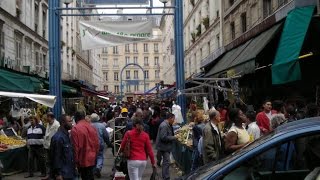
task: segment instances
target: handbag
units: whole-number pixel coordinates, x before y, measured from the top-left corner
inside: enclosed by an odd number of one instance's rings
[[[131,142],[130,135],[130,131],[128,131],[128,135],[126,141],[126,143],[123,150],[123,157],[127,159],[130,157],[130,150]]]
[[[158,173],[155,171],[154,171],[151,176],[150,179],[151,180],[160,180]]]

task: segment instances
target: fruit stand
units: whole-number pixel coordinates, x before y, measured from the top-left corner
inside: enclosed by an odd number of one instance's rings
[[[177,138],[177,139],[174,143],[173,151],[172,154],[174,158],[176,163],[182,171],[186,174],[190,172],[191,171],[192,159],[193,150],[192,145],[192,124],[188,125],[186,125],[182,127],[176,131],[175,135]]]
[[[17,137],[8,137],[5,135],[0,135],[0,159],[2,163],[3,166],[2,171],[2,175],[8,175],[19,172],[27,170],[28,155],[28,151],[26,147],[26,141],[21,139]]]

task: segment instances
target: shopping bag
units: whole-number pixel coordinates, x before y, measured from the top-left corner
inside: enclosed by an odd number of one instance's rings
[[[159,177],[157,172],[155,171],[154,171],[151,176],[150,179],[151,180],[160,180],[160,177]]]

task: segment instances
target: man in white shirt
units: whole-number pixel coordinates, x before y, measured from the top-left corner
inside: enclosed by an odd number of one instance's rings
[[[260,136],[260,130],[257,124],[256,123],[256,113],[253,111],[248,111],[246,114],[247,120],[248,118],[247,127],[247,131],[250,136],[250,140],[252,141],[258,139]]]
[[[51,112],[50,111],[47,115],[47,121],[48,123],[46,129],[44,140],[44,146],[46,153],[46,165],[49,169],[50,172],[49,161],[49,155],[51,139],[53,136],[58,130],[60,126],[60,124],[55,118],[54,114]],[[45,178],[43,179],[47,179],[49,178]]]

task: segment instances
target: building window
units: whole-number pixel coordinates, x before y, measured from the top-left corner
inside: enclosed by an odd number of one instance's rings
[[[126,79],[130,79],[130,70],[126,70]]]
[[[210,40],[207,44],[208,48],[208,52],[210,55],[211,51],[211,45]]]
[[[129,93],[131,92],[131,85],[127,84],[126,87],[126,92]]]
[[[154,52],[159,52],[159,47],[158,43],[155,43],[154,46]]]
[[[130,63],[130,57],[125,57],[126,65]]]
[[[144,57],[144,66],[149,66],[149,64],[148,57]]]
[[[229,7],[230,7],[234,4],[235,0],[229,0]]]
[[[137,53],[138,52],[137,43],[134,43],[133,46],[133,52]]]
[[[0,26],[0,61],[5,55],[5,45],[4,36],[4,32],[2,30],[2,26]]]
[[[107,66],[108,64],[108,59],[107,58],[103,58],[103,65]]]
[[[105,81],[108,81],[108,72],[104,72],[103,75],[104,73]]]
[[[264,18],[265,18],[272,14],[272,0],[263,0],[263,10]]]
[[[113,48],[113,54],[118,54],[118,48],[119,47],[115,46]]]
[[[125,52],[128,53],[130,52],[130,46],[131,45],[127,44],[125,46]]]
[[[148,52],[148,44],[146,43],[144,43],[144,52]]]
[[[106,53],[107,55],[108,51],[108,48],[106,47],[102,49],[102,53]]]
[[[134,57],[134,64],[138,64],[138,57]]]
[[[139,91],[139,85],[134,85],[134,91]]]
[[[159,66],[159,57],[155,57],[154,60],[154,64],[155,66]]]
[[[135,70],[134,73],[134,79],[138,79],[139,78],[138,75],[138,70]]]
[[[119,85],[115,85],[114,87],[114,91],[117,95],[119,92]]]
[[[218,34],[217,33],[216,37],[218,48],[220,48],[220,35]]]
[[[104,85],[104,91],[108,92],[108,85]]]
[[[245,12],[241,14],[241,21],[242,33],[243,33],[247,31],[247,21],[246,12]]]
[[[278,6],[279,8],[283,6],[288,3],[288,0],[278,0]]]
[[[15,52],[16,60],[16,64],[19,68],[22,58],[22,42],[19,36],[17,39],[16,37],[15,46]],[[38,62],[40,58],[38,54]]]
[[[149,79],[149,72],[150,71],[146,70],[144,72],[145,79]]]
[[[115,67],[119,67],[118,60],[118,58],[114,58],[113,66]]]
[[[148,84],[150,83],[146,83],[145,86],[145,90],[149,90],[150,85]]]
[[[160,70],[155,70],[155,79],[159,79],[160,77]]]
[[[114,72],[114,81],[119,81],[119,73],[118,72]]]
[[[230,24],[231,38],[233,41],[235,38],[235,33],[236,35],[235,30],[235,26],[234,22],[231,22]]]

